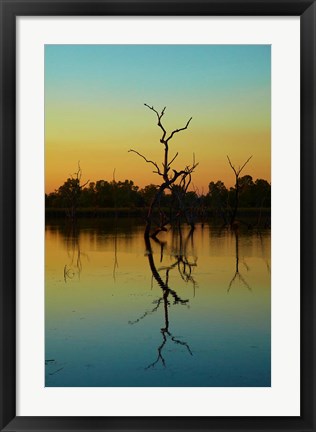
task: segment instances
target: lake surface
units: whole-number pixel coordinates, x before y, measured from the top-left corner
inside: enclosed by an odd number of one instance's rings
[[[271,385],[271,293],[270,257],[271,237],[270,230],[241,230],[237,232],[199,224],[191,237],[187,227],[159,234],[159,242],[151,241],[145,245],[143,234],[144,226],[131,219],[123,218],[117,221],[108,219],[83,221],[75,228],[67,227],[64,221],[47,223],[46,228],[45,346],[45,386],[68,387],[146,387],[167,386],[222,387],[259,387]]]

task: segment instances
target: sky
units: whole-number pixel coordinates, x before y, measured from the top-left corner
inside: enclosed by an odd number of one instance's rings
[[[234,174],[227,161],[227,154],[237,168],[253,155],[242,173],[271,181],[271,52],[270,45],[45,45],[45,189],[47,194],[55,190],[77,171],[79,161],[82,171],[82,181],[112,180],[115,169],[115,180],[133,180],[140,188],[150,183],[159,184],[160,178],[153,172],[153,166],[146,163],[142,158],[128,150],[133,149],[159,164],[163,161],[164,146],[160,142],[162,131],[157,125],[157,116],[143,104],[151,105],[159,112],[166,107],[162,122],[167,131],[184,127],[191,116],[192,120],[187,129],[175,135],[169,143],[170,159],[178,152],[172,168],[179,170],[192,163],[194,157],[199,164],[192,177],[193,188],[200,193],[207,193],[210,181],[222,180],[229,187],[234,185]]]

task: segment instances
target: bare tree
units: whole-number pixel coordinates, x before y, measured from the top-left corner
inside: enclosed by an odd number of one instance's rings
[[[235,167],[231,162],[231,161],[228,155],[227,156],[227,157],[229,164],[233,171],[235,175],[235,202],[233,210],[231,216],[230,221],[230,225],[233,226],[235,222],[238,209],[239,201],[240,186],[239,181],[239,177],[242,171],[252,157],[251,155],[242,166],[237,169]]]
[[[161,230],[165,230],[165,227],[170,221],[160,209],[160,202],[165,190],[172,190],[172,186],[176,184],[177,181],[185,187],[186,187],[188,183],[186,179],[190,179],[191,175],[198,164],[194,159],[192,165],[188,165],[183,169],[179,171],[172,168],[172,166],[178,155],[178,151],[171,159],[169,153],[169,143],[176,133],[178,133],[187,129],[192,119],[192,117],[188,120],[184,127],[173,130],[169,135],[167,132],[161,120],[165,112],[166,107],[159,113],[154,107],[147,104],[143,104],[148,108],[155,113],[158,121],[156,125],[161,129],[162,133],[160,140],[164,147],[163,161],[160,165],[156,162],[149,159],[134,149],[130,149],[129,152],[135,153],[146,161],[146,163],[151,164],[154,168],[153,172],[161,177],[161,183],[156,192],[149,207],[146,219],[145,237],[156,236]],[[158,209],[161,217],[160,226],[154,233],[151,233],[152,224],[154,211]]]
[[[66,213],[69,218],[72,222],[75,221],[78,203],[79,198],[82,190],[89,182],[89,180],[83,184],[81,184],[82,171],[80,166],[80,162],[78,162],[78,170],[68,178],[66,182],[58,189],[58,194],[65,200],[66,208]]]

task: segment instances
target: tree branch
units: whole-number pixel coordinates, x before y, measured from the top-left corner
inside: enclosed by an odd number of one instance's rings
[[[239,167],[238,175],[239,174],[240,174],[243,169],[250,160],[252,157],[251,155],[240,169]]]
[[[234,172],[236,176],[238,176],[237,172],[235,168],[232,164],[228,155],[227,156],[227,157],[229,164]]]
[[[241,168],[240,166],[238,170],[235,169],[235,168],[232,164],[228,155],[227,154],[227,158],[231,167],[233,170],[237,178],[239,176],[243,169],[251,159],[254,156],[250,156],[242,166]]]
[[[158,111],[152,106],[147,105],[149,104],[144,103],[145,106],[156,113],[158,120],[158,126],[162,129],[163,133],[162,138],[160,140],[161,143],[164,143],[164,139],[166,135],[166,131],[161,122],[161,118],[163,117],[166,107],[165,106],[159,115]]]
[[[131,150],[128,150],[128,152],[133,152],[140,156],[142,158],[148,163],[150,163],[155,166],[155,167],[157,170],[158,171],[154,171],[152,172],[157,173],[162,176],[163,174],[161,172],[159,167],[157,163],[153,161],[148,159],[143,155],[137,151],[133,149],[129,149]]]
[[[191,123],[192,118],[192,116],[187,122],[185,126],[184,127],[179,129],[175,129],[166,140],[166,143],[168,143],[168,142],[174,135],[174,134],[184,130],[188,128],[190,121]]]
[[[177,152],[173,159],[168,163],[168,167],[170,167],[170,166],[175,159],[177,158],[178,154],[178,152]]]
[[[188,166],[185,169],[178,172],[175,170],[173,170],[174,174],[173,178],[171,179],[170,180],[170,184],[174,183],[177,178],[181,175],[186,175],[184,176],[191,174],[198,165],[200,163],[195,163],[192,167]]]

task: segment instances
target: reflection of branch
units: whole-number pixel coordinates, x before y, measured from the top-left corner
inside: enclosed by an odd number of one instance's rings
[[[150,315],[158,310],[159,307],[163,298],[159,298],[157,301],[157,305],[150,311],[146,311],[144,314],[134,321],[129,321],[128,323],[131,325],[133,325],[137,323],[143,319],[147,316]]]
[[[71,268],[68,269],[67,264],[64,267],[64,281],[66,284],[68,279],[72,279],[74,275],[75,274]]]
[[[168,332],[168,333],[171,337],[172,341],[176,343],[176,344],[180,344],[186,347],[189,352],[192,357],[193,355],[193,354],[189,346],[186,342],[182,341],[181,341],[178,339],[177,339]]]
[[[117,206],[117,185],[115,176],[116,168],[114,168],[113,173],[113,180],[112,178],[113,184],[114,199],[115,215],[115,226],[114,245],[114,256],[113,273],[113,279],[115,283],[116,281],[116,270],[118,267],[117,248],[117,244],[118,226],[118,222],[117,217],[118,219]]]
[[[69,264],[65,264],[63,274],[64,274],[64,278],[65,284],[68,279],[72,279],[77,273],[79,280],[82,269],[81,254],[79,239],[79,235],[76,224],[72,223],[69,227],[70,228],[67,232],[66,237],[67,253],[70,261]]]
[[[174,336],[173,336],[169,330],[169,324],[168,309],[169,303],[167,299],[169,292],[166,291],[163,297],[164,302],[165,322],[165,327],[161,329],[162,338],[162,342],[160,346],[157,347],[158,355],[156,360],[144,369],[154,368],[153,367],[160,361],[165,368],[166,364],[166,363],[164,358],[162,354],[163,349],[165,346],[167,342],[167,336],[169,336],[170,340],[176,344],[179,344],[186,347],[190,355],[193,356],[193,354],[189,346],[186,342],[182,341],[181,341]]]
[[[65,368],[63,367],[61,368],[60,368],[53,372],[49,373],[49,375],[53,375],[59,372]]]
[[[194,262],[190,262],[187,256],[187,246],[190,239],[193,248],[193,235],[194,231],[190,230],[190,231],[184,243],[182,237],[182,232],[180,227],[179,232],[179,244],[176,249],[179,250],[179,253],[175,253],[171,256],[177,260],[169,266],[160,266],[157,271],[165,270],[168,272],[174,268],[177,267],[180,276],[182,280],[186,283],[191,282],[193,286],[194,297],[195,295],[195,290],[198,285],[192,275],[192,267],[197,267],[197,257],[194,258]],[[165,243],[162,243],[159,239],[155,238],[153,240],[160,245],[161,249],[160,262],[162,262],[163,252],[164,246],[165,248]]]
[[[239,242],[238,231],[236,230],[233,232],[235,233],[235,237],[236,245],[235,250],[236,262],[235,273],[229,284],[227,291],[228,293],[237,277],[243,284],[249,291],[252,291],[251,287],[249,285],[239,271]],[[244,261],[244,265],[247,267],[246,263]]]
[[[170,340],[172,340],[175,344],[179,344],[186,347],[190,355],[193,356],[193,354],[188,344],[188,343],[185,342],[175,338],[169,331],[166,327],[165,329],[161,329],[162,339],[163,339],[161,345],[157,348],[158,354],[157,359],[152,363],[145,368],[146,369],[153,368],[160,360],[164,367],[166,367],[166,363],[164,358],[162,354],[163,349],[167,342],[167,336],[169,336]]]
[[[175,290],[171,289],[169,285],[169,273],[172,269],[177,268],[182,279],[187,282],[190,281],[195,285],[196,283],[191,275],[191,266],[196,265],[196,262],[192,263],[189,262],[182,247],[182,240],[180,241],[181,245],[181,253],[173,256],[176,260],[172,265],[162,267],[157,270],[154,260],[151,243],[152,240],[160,246],[160,262],[162,262],[166,243],[161,242],[157,238],[150,240],[150,237],[144,237],[146,249],[146,254],[152,275],[152,280],[154,279],[162,290],[163,295],[157,300],[154,308],[146,312],[134,321],[129,321],[130,326],[138,323],[145,318],[157,311],[163,303],[164,315],[164,327],[160,329],[162,340],[161,344],[158,346],[157,351],[158,352],[156,360],[145,368],[146,369],[154,368],[159,362],[165,367],[166,365],[165,359],[163,355],[163,351],[169,339],[172,343],[185,347],[190,355],[193,355],[190,347],[188,343],[173,335],[169,329],[169,309],[171,304],[169,299],[173,297],[173,305],[178,304],[185,305],[190,301],[187,299],[182,299]],[[184,249],[186,248],[189,238],[193,244],[192,233],[188,238],[184,245]],[[158,271],[165,270],[164,280]]]
[[[149,238],[145,238],[145,240],[147,255],[148,260],[151,271],[155,279],[164,292],[167,291],[173,296],[174,300],[174,304],[181,303],[179,304],[184,304],[188,302],[190,300],[184,300],[179,297],[177,293],[168,286],[168,284],[163,281],[159,273],[156,268],[153,257],[152,250]]]
[[[156,361],[155,361],[144,369],[148,369],[155,366],[159,361],[160,359],[164,367],[166,366],[165,364],[165,360],[162,355],[162,351],[167,341],[166,335],[166,331],[165,330],[161,330],[161,335],[162,333],[163,340],[162,344],[158,347],[158,355]]]
[[[247,273],[250,269],[247,263],[243,260],[243,264],[247,271]]]
[[[240,274],[238,270],[236,270],[235,274],[231,281],[229,285],[229,287],[227,291],[229,292],[237,276],[238,276],[238,279],[247,287],[249,291],[252,291],[251,287],[249,285],[245,280],[241,274]]]
[[[263,259],[265,263],[267,268],[268,274],[271,274],[271,267],[269,262],[268,259],[264,258],[265,252],[264,247],[263,240],[261,232],[258,233],[260,240],[262,256],[262,260]]]
[[[193,243],[193,237],[194,231],[190,230],[187,237],[185,241],[183,241],[182,232],[180,227],[178,232],[179,236],[179,246],[176,248],[179,250],[179,254],[173,254],[177,261],[173,264],[177,266],[181,279],[187,283],[191,282],[193,286],[194,297],[195,295],[195,291],[198,286],[197,282],[195,280],[192,275],[192,267],[197,267],[197,258],[195,257],[193,262],[190,262],[187,256],[187,252],[189,240],[191,240],[191,245],[192,249],[194,248]]]
[[[117,249],[117,223],[115,229],[114,246],[114,260],[113,271],[113,275],[114,283],[116,280],[116,270],[117,270],[119,266],[118,266]]]
[[[180,256],[176,256],[177,260],[177,265],[179,273],[181,277],[185,282],[189,282],[189,281],[193,283],[193,285],[196,285],[196,283],[191,273],[192,273],[192,267],[193,267],[197,266],[196,262],[189,262],[186,256],[182,255],[178,255]]]
[[[162,339],[162,343],[158,347],[158,352],[157,359],[152,363],[145,368],[147,369],[152,368],[160,361],[165,368],[166,364],[162,353],[165,346],[167,342],[167,336],[173,343],[181,345],[186,347],[190,355],[193,355],[191,349],[187,343],[176,338],[169,330],[169,322],[168,307],[170,306],[170,302],[168,300],[168,296],[171,295],[174,299],[174,304],[184,304],[188,302],[188,300],[183,300],[179,297],[175,291],[170,288],[168,284],[169,280],[169,271],[175,266],[166,267],[166,274],[165,281],[163,281],[155,265],[153,257],[152,250],[149,238],[145,238],[146,247],[148,260],[153,276],[163,291],[163,297],[159,299],[156,308],[152,311],[156,311],[159,307],[161,302],[163,301],[164,307],[164,314],[165,326],[161,330]],[[163,248],[161,248],[161,254],[163,254]],[[149,313],[145,313],[142,318]],[[162,261],[162,255],[161,258]]]

